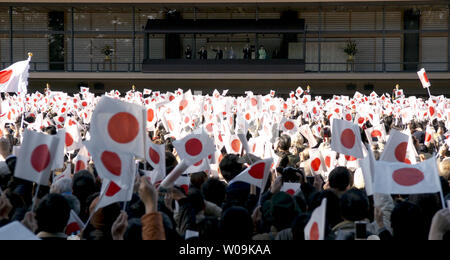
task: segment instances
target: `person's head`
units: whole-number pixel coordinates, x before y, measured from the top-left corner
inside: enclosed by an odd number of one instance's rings
[[[168,175],[178,164],[178,162],[175,156],[170,152],[166,151],[166,175]]]
[[[220,238],[224,240],[251,240],[253,232],[253,222],[251,217],[249,213],[246,208],[234,206],[229,208],[224,212],[219,225]]]
[[[293,197],[285,192],[279,192],[274,194],[271,200],[270,214],[272,218],[273,222],[273,226],[279,231],[290,227],[293,221],[300,213],[300,212]]]
[[[36,219],[38,227],[38,231],[42,231],[50,233],[62,233],[67,225],[70,215],[70,209],[69,204],[64,196],[57,194],[48,194],[41,200],[36,210]]]
[[[12,152],[12,149],[11,144],[9,140],[5,138],[0,138],[0,155],[2,155],[5,160]]]
[[[297,240],[301,241],[305,240],[304,230],[310,218],[310,214],[304,213],[303,213],[294,219],[294,220],[291,227],[292,229],[293,240]]]
[[[66,199],[69,204],[69,206],[78,216],[80,213],[80,209],[81,211],[80,204],[80,203],[78,199],[74,195],[70,194],[62,194]]]
[[[223,203],[225,199],[226,193],[226,184],[222,181],[217,178],[210,178],[204,183],[203,184],[201,188],[202,193],[205,199],[206,200],[215,204],[220,207]]]
[[[277,148],[282,151],[289,151],[289,149],[291,146],[291,140],[290,136],[283,134],[285,135],[281,135],[279,139],[278,146]]]
[[[89,196],[96,192],[96,188],[94,176],[88,171],[87,170],[83,170],[74,174],[72,181],[72,187],[73,195],[74,195],[79,199],[81,203]]]
[[[394,239],[399,240],[425,240],[427,236],[425,227],[423,214],[419,207],[413,203],[405,201],[397,204],[393,210],[391,216],[391,225],[393,232]]]
[[[363,191],[355,189],[350,189],[343,194],[340,199],[340,203],[341,215],[344,220],[351,221],[360,221],[369,218],[369,203],[368,199],[366,195]]]
[[[349,189],[350,187],[351,179],[351,175],[349,170],[345,167],[337,167],[331,171],[328,177],[329,185],[332,188],[338,193],[342,193]]]
[[[191,46],[189,45],[187,45],[187,49],[191,49]]]
[[[450,158],[446,158],[440,163],[439,168],[440,175],[450,182]]]
[[[206,182],[207,178],[208,178],[206,173],[204,172],[195,172],[197,173],[192,173],[190,178],[191,186],[192,187],[194,187],[198,189],[201,189],[201,186]]]
[[[226,157],[225,155],[219,165],[220,172],[224,179],[228,182],[230,181],[240,173],[242,172],[244,168],[243,164],[239,162],[239,156],[234,154],[227,154]]]
[[[264,49],[264,46],[262,45],[260,45],[260,49]]]
[[[114,203],[102,208],[101,208],[94,212],[95,209],[100,199],[99,195],[97,193],[95,198],[92,202],[89,207],[89,212],[92,216],[90,224],[92,228],[100,232],[97,232],[98,235],[95,235],[95,239],[104,240],[111,240],[111,231],[113,224],[116,220],[120,213],[121,209],[119,203]]]

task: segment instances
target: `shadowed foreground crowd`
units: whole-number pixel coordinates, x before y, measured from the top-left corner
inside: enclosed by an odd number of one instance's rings
[[[361,177],[354,174],[356,169],[337,167],[326,176],[316,175],[313,180],[308,166],[309,150],[307,142],[300,134],[291,136],[283,135],[278,139],[274,148],[281,159],[261,194],[259,188],[238,181],[228,186],[229,181],[258,159],[251,155],[225,154],[219,165],[220,169],[219,178],[209,176],[204,172],[193,173],[190,177],[190,186],[188,192],[178,187],[156,190],[145,177],[136,178],[132,200],[127,203],[116,203],[93,212],[99,198],[101,183],[93,164],[86,170],[75,173],[72,178],[39,189],[35,209],[31,208],[36,187],[33,183],[13,178],[17,158],[12,155],[12,147],[18,144],[19,133],[13,126],[10,130],[2,129],[6,134],[0,141],[0,152],[5,161],[0,163],[0,185],[2,192],[0,199],[0,227],[14,221],[19,221],[42,239],[53,240],[79,239],[86,240],[168,240],[180,242],[186,240],[304,240],[304,230],[313,210],[319,206],[323,198],[327,198],[325,240],[355,240],[355,221],[367,221],[367,240],[446,240],[450,239],[450,209],[443,209],[439,194],[393,195],[376,194],[367,197]],[[426,124],[416,123],[410,124],[415,147],[419,154],[419,162],[437,155],[442,188],[446,200],[450,199],[450,154],[444,141],[447,130],[443,123],[433,122],[436,133],[430,145],[424,145]],[[157,144],[166,143],[166,173],[174,169],[178,162],[170,139],[164,139],[165,131],[161,127],[152,138]],[[80,234],[65,234],[71,209],[77,214],[84,223],[91,220]],[[299,182],[302,189],[293,195],[280,191],[284,182]],[[330,138],[318,138],[317,149],[329,148]],[[387,117],[383,119],[387,131],[399,127],[392,123],[392,118]],[[383,144],[372,147],[378,160]],[[49,134],[56,134],[56,129],[52,127],[45,130]],[[329,126],[322,130],[322,136],[329,131]],[[367,143],[366,136],[362,134],[363,140]],[[140,162],[140,168],[145,169],[144,165]]]

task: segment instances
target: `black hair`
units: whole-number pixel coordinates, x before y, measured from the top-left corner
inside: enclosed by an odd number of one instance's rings
[[[51,233],[56,233],[63,232],[68,222],[70,215],[70,209],[68,201],[62,195],[58,194],[47,194],[39,204],[36,210],[36,219],[38,226],[38,231],[43,231]]]
[[[393,210],[391,216],[391,225],[393,232],[393,236],[396,240],[400,239],[405,240],[426,240],[427,238],[426,229],[424,223],[424,217],[422,212],[420,208],[416,205],[408,201],[404,201],[397,204]]]
[[[350,171],[345,167],[337,167],[331,171],[328,178],[330,187],[342,192],[346,190],[346,188],[350,185],[351,179],[350,181],[351,176]]]
[[[359,221],[368,218],[369,210],[369,202],[367,197],[365,193],[360,190],[356,189],[350,189],[342,195],[340,199],[340,203],[341,213],[342,218],[349,221]]]
[[[210,178],[204,183],[203,184],[201,188],[202,193],[205,199],[206,200],[215,204],[220,207],[221,207],[225,199],[226,193],[226,184],[222,181],[217,178]]]
[[[227,154],[222,160],[219,165],[220,170],[222,175],[224,179],[228,182],[230,181],[240,173],[242,172],[243,168],[243,164],[239,162],[239,156],[234,154]]]

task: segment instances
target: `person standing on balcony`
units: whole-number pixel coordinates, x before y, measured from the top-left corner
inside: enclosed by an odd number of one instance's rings
[[[244,57],[244,59],[249,59],[249,61],[252,57],[252,53],[251,49],[248,44],[244,47],[243,51]]]
[[[185,58],[190,60],[191,58],[192,60],[192,50],[190,45],[187,45],[185,52]]]
[[[216,56],[215,59],[218,60],[222,60],[224,55],[223,51],[219,45],[217,48],[218,49],[213,49],[214,52],[216,52]]]
[[[266,59],[267,57],[267,53],[263,45],[261,45],[259,51],[258,50],[259,59],[262,60]]]
[[[207,60],[208,55],[207,52],[206,48],[203,45],[198,53],[199,54],[199,58],[202,60]]]

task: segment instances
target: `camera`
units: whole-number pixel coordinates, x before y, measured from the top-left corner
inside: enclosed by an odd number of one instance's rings
[[[281,174],[283,183],[284,182],[300,182],[300,177],[297,175],[299,174],[302,176],[304,176],[304,169],[300,168],[299,169],[291,167],[289,167],[278,172]]]

